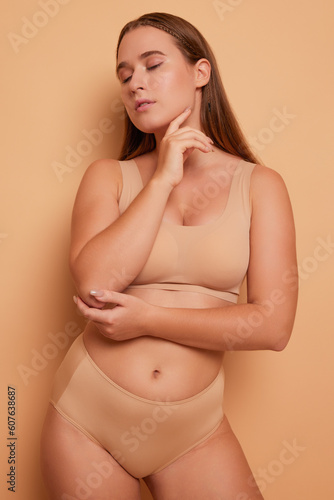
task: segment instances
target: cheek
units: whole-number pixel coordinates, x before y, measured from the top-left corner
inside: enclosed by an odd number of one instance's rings
[[[148,85],[149,90],[159,90],[168,92],[168,96],[173,93],[174,97],[179,91],[185,90],[189,92],[191,83],[190,82],[188,73],[184,71],[165,71],[161,68],[161,70],[153,71],[149,74]]]
[[[168,89],[172,83],[172,75],[159,71],[161,72],[154,72],[150,73],[148,80],[148,90],[161,90],[163,91]]]

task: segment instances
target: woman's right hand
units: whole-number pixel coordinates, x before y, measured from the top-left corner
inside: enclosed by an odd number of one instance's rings
[[[192,152],[197,149],[205,153],[211,152],[213,141],[202,132],[187,126],[179,128],[182,124],[191,114],[191,109],[188,108],[171,122],[160,144],[158,163],[154,176],[163,179],[167,182],[174,188],[182,180],[183,174],[183,164]]]

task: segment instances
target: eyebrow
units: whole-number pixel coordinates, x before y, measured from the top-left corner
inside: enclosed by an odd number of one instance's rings
[[[142,60],[152,55],[161,55],[165,56],[167,55],[158,50],[151,50],[143,53],[139,56],[140,60]],[[116,70],[117,75],[122,68],[130,66],[129,62],[123,61],[119,63]]]

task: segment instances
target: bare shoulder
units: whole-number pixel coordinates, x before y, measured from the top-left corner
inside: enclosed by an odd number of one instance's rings
[[[103,177],[105,180],[109,178],[112,179],[116,179],[121,177],[121,172],[118,160],[106,158],[104,159],[100,159],[96,160],[89,165],[85,171],[84,176],[92,178],[96,177],[97,178]]]
[[[79,190],[88,190],[93,193],[97,191],[101,194],[107,191],[112,192],[117,198],[122,188],[122,176],[118,160],[112,159],[98,159],[90,164],[87,168],[82,179]]]
[[[86,170],[81,181],[75,200],[72,214],[71,247],[71,262],[73,262],[85,244],[99,232],[106,228],[109,225],[119,216],[118,201],[121,190],[121,174],[118,161],[110,159],[101,159],[93,162]]]
[[[251,175],[250,194],[252,205],[255,207],[263,204],[269,202],[275,203],[275,201],[282,203],[289,203],[289,197],[285,182],[280,174],[276,171],[266,166],[260,164],[256,164]]]
[[[260,164],[256,164],[253,170],[251,180],[251,185],[252,189],[258,189],[267,185],[271,185],[274,187],[285,186],[284,180],[280,174],[276,171],[266,166]]]

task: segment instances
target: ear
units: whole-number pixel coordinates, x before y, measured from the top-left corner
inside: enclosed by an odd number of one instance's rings
[[[204,86],[209,82],[211,73],[211,66],[208,60],[204,58],[202,58],[196,62],[194,69],[195,69],[196,81],[196,88],[200,88]]]

